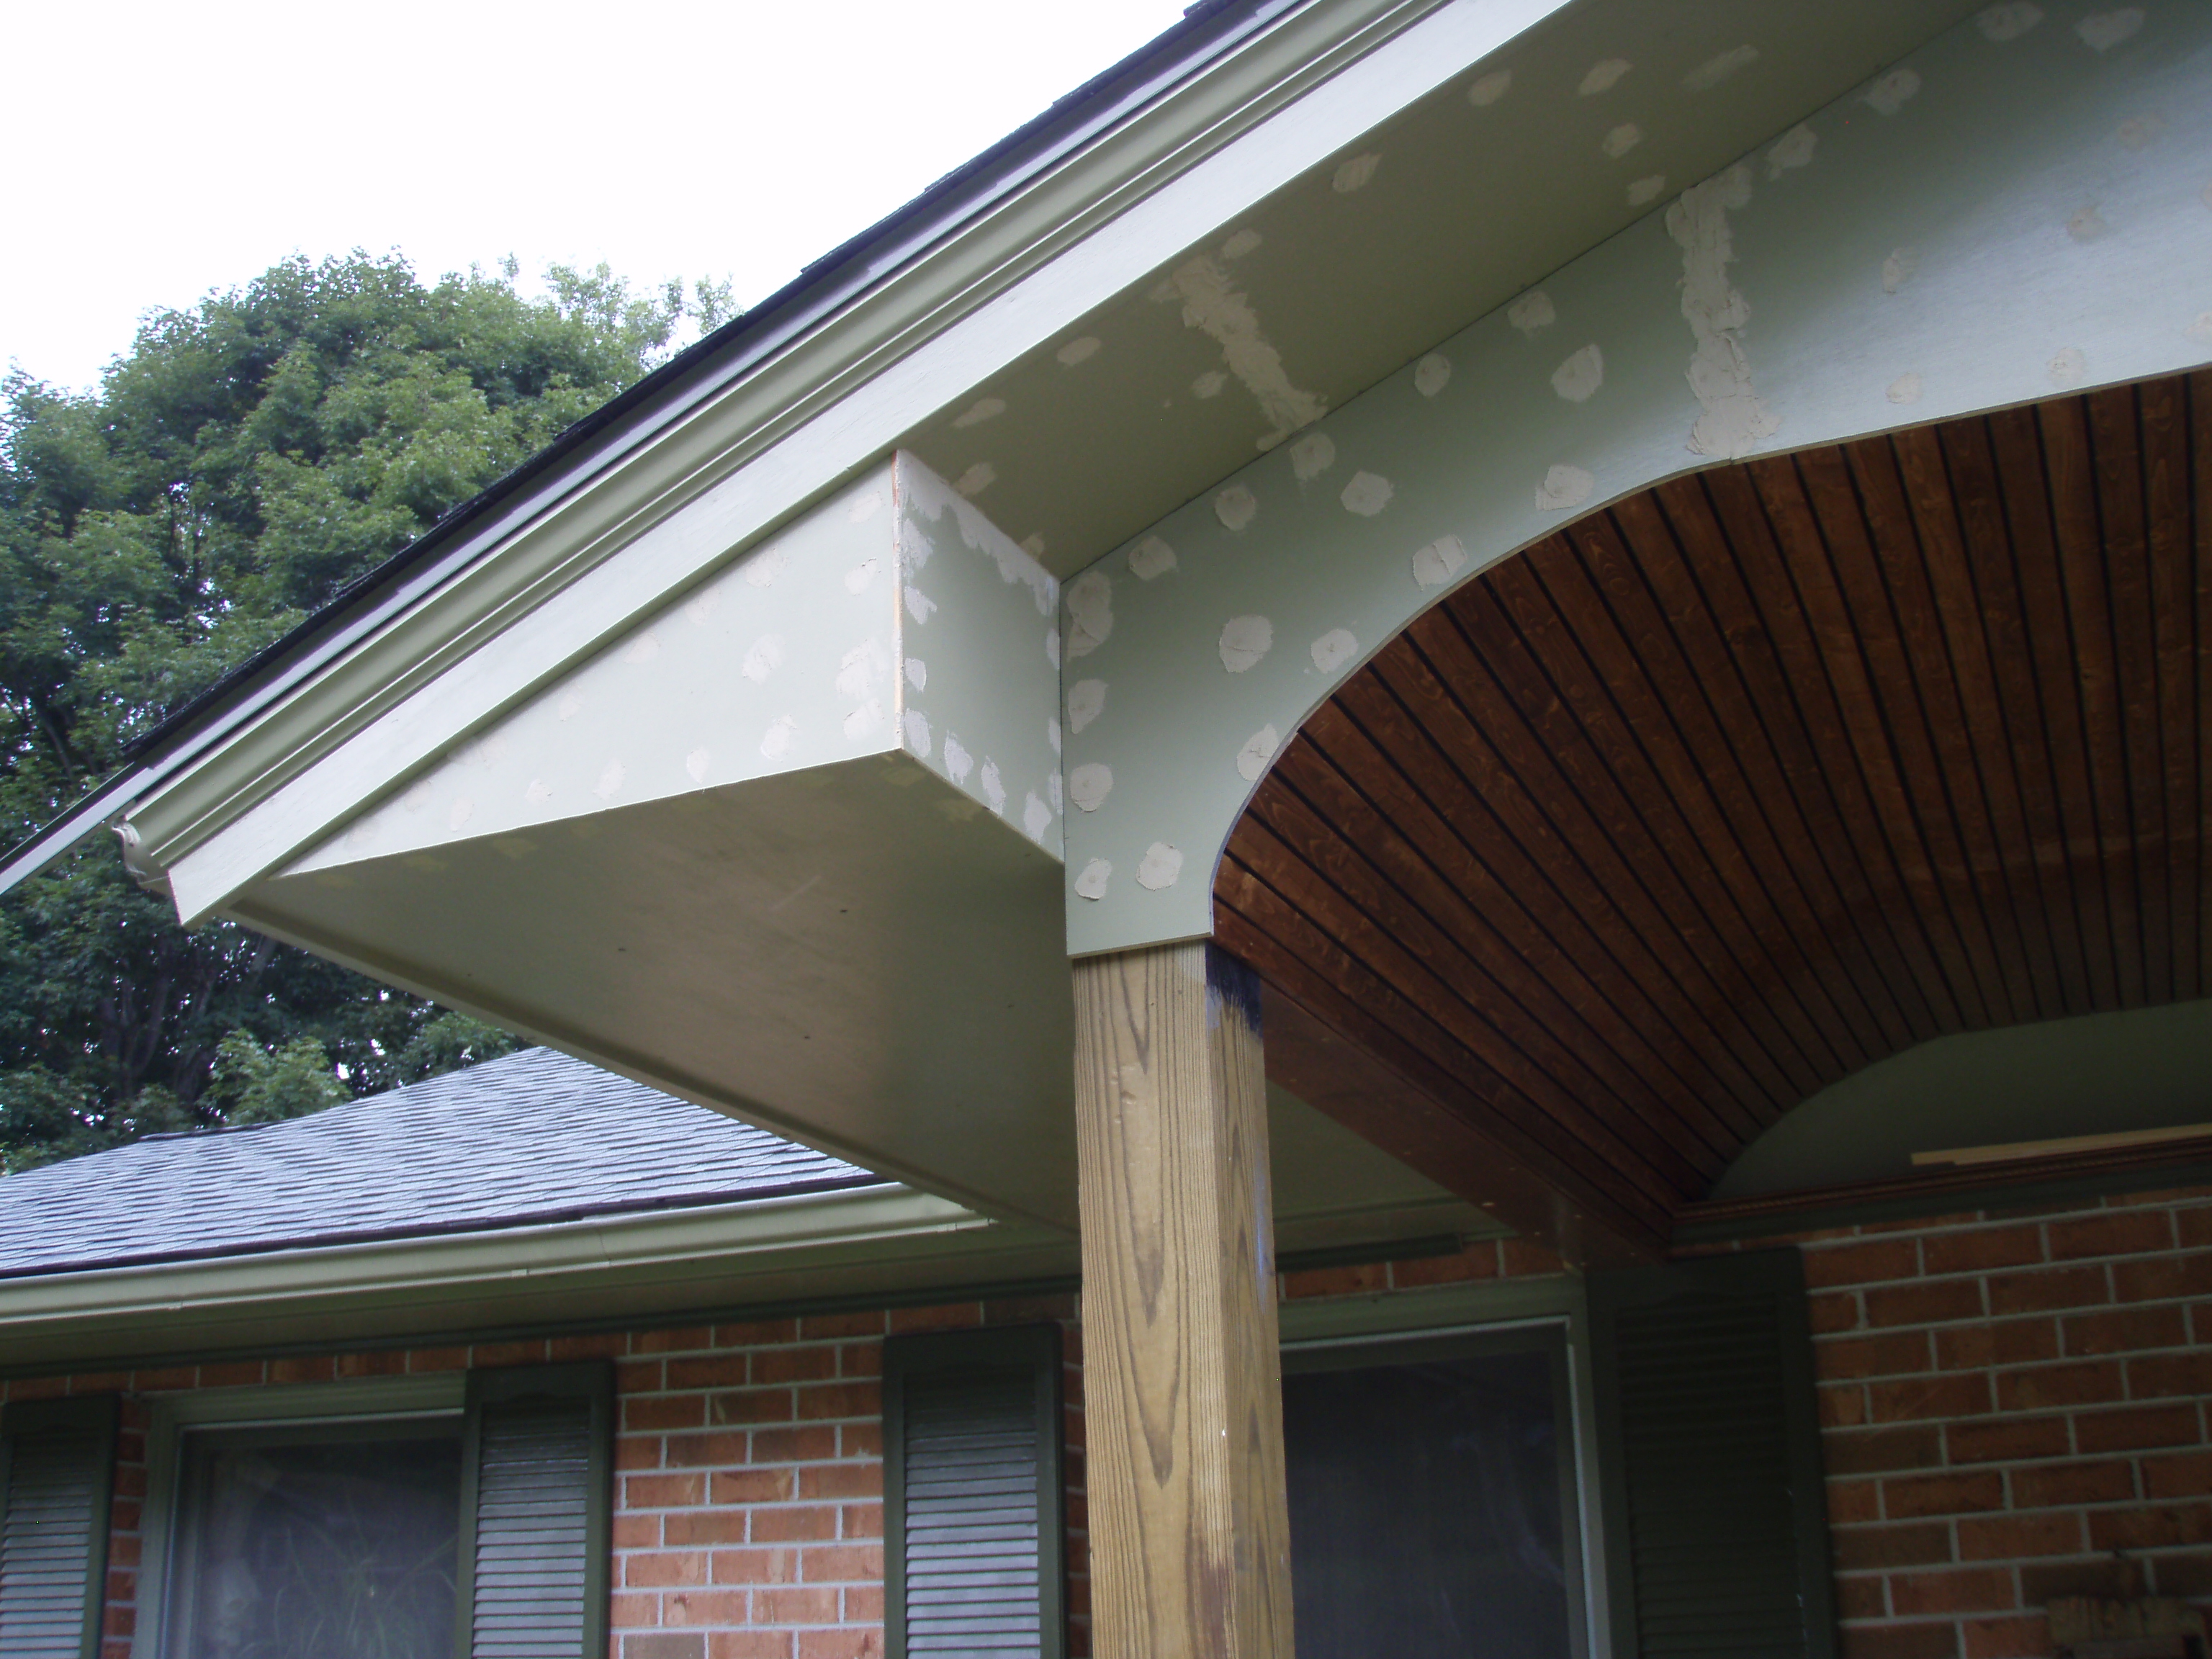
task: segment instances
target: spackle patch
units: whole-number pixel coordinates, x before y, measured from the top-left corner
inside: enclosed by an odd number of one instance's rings
[[[1356,637],[1349,629],[1339,628],[1325,633],[1314,641],[1310,647],[1310,656],[1316,668],[1325,673],[1333,673],[1356,655],[1358,647]]]
[[[2008,0],[2007,3],[1988,6],[1976,16],[1977,27],[1986,40],[2001,44],[2019,39],[2042,21],[2043,13],[2041,8],[2027,0]]]
[[[2183,331],[2185,337],[2201,346],[2212,346],[2212,310],[2199,313]]]
[[[1901,66],[1892,70],[1873,82],[1862,94],[1862,101],[1882,115],[1893,117],[1919,92],[1922,83],[1919,75],[1911,67]]]
[[[1576,404],[1585,402],[1603,385],[1602,354],[1596,343],[1590,343],[1573,353],[1557,368],[1551,378],[1552,386],[1559,397]]]
[[[918,691],[926,690],[927,682],[927,663],[920,658],[909,657],[904,660],[903,672],[909,685]]]
[[[525,801],[531,806],[542,806],[552,799],[554,792],[551,787],[541,779],[533,778],[525,792]]]
[[[1337,193],[1348,194],[1361,189],[1372,179],[1382,159],[1378,153],[1366,152],[1354,156],[1340,164],[1332,176],[1332,188]]]
[[[1510,68],[1486,72],[1469,83],[1466,92],[1467,102],[1476,107],[1488,107],[1498,102],[1510,90],[1513,76]]]
[[[1626,187],[1625,196],[1629,205],[1638,207],[1645,206],[1660,197],[1665,191],[1667,181],[1664,174],[1655,174],[1640,178],[1630,183]]]
[[[1556,321],[1556,309],[1548,295],[1540,289],[1523,294],[1508,307],[1506,314],[1509,325],[1525,336],[1533,337],[1535,332]]]
[[[1271,429],[1259,443],[1262,449],[1311,423],[1325,411],[1325,399],[1291,383],[1279,350],[1267,339],[1248,296],[1236,288],[1224,265],[1211,256],[1199,256],[1177,267],[1164,285],[1171,299],[1180,300],[1184,325],[1200,330],[1221,347],[1226,369],[1253,395]]]
[[[1897,405],[1908,405],[1918,403],[1923,394],[1923,380],[1919,373],[1908,371],[1891,382],[1886,392],[1887,401]]]
[[[623,660],[632,665],[642,665],[653,661],[659,653],[659,642],[655,635],[648,631],[638,636],[623,652]]]
[[[2155,112],[2124,120],[2117,130],[2117,137],[2124,149],[2138,152],[2147,149],[2163,134],[2166,125],[2162,116]]]
[[[879,700],[870,698],[848,713],[842,729],[848,740],[860,741],[872,734],[882,723],[883,709]]]
[[[1267,653],[1273,645],[1273,625],[1269,617],[1255,615],[1244,615],[1231,618],[1222,628],[1218,644],[1218,657],[1228,673],[1243,673],[1257,665]]]
[[[1219,370],[1209,370],[1196,377],[1191,383],[1190,389],[1193,396],[1201,400],[1210,399],[1218,395],[1227,386],[1227,376]]]
[[[878,677],[885,671],[884,653],[872,637],[849,649],[842,657],[834,682],[836,689],[845,697],[858,699],[872,696]]]
[[[902,601],[908,614],[916,623],[926,623],[937,607],[936,602],[910,582],[902,589]]]
[[[1893,251],[1884,260],[1881,273],[1881,284],[1885,294],[1895,295],[1910,279],[1917,268],[1917,257],[1912,250],[1902,246]]]
[[[880,490],[871,489],[854,499],[848,507],[847,516],[848,522],[856,525],[868,521],[883,507],[883,499]]]
[[[1052,810],[1033,790],[1025,793],[1023,817],[1024,829],[1033,841],[1042,844],[1046,831],[1051,824],[1054,815]]]
[[[1729,49],[1707,60],[1686,74],[1680,82],[1685,90],[1693,93],[1709,91],[1756,63],[1759,57],[1758,47],[1747,43]]]
[[[1609,130],[1601,142],[1601,149],[1607,158],[1617,160],[1624,157],[1644,141],[1646,135],[1636,123],[1623,123]]]
[[[2093,203],[2081,207],[2068,220],[2067,228],[2069,235],[2077,242],[2087,242],[2095,240],[2106,233],[2108,227],[2101,216],[2098,205]]]
[[[1632,66],[1629,61],[1618,58],[1608,58],[1593,64],[1582,79],[1577,88],[1580,96],[1593,96],[1608,91],[1630,72]]]
[[[1767,154],[1769,179],[1779,179],[1786,172],[1808,166],[1813,161],[1819,137],[1808,125],[1800,123],[1771,147]]]
[[[1667,211],[1666,222],[1671,237],[1683,251],[1681,312],[1697,343],[1686,377],[1705,412],[1693,426],[1687,445],[1692,452],[1725,459],[1740,459],[1780,427],[1780,420],[1756,396],[1740,336],[1751,312],[1747,300],[1731,285],[1726,271],[1735,258],[1727,213],[1749,203],[1752,186],[1749,168],[1741,162],[1685,192]]]
[[[787,555],[780,546],[773,545],[757,550],[743,565],[744,578],[750,586],[764,589],[774,586],[787,563]]]
[[[1218,520],[1231,532],[1241,532],[1252,522],[1256,514],[1258,504],[1251,491],[1243,484],[1233,484],[1219,491],[1214,498],[1213,507]]]
[[[1535,492],[1536,506],[1542,511],[1563,511],[1578,505],[1589,497],[1595,488],[1595,479],[1588,471],[1570,465],[1559,464],[1551,467]]]
[[[860,595],[872,586],[880,572],[880,561],[871,558],[848,572],[843,579],[843,586],[848,594]]]
[[[1056,349],[1054,356],[1063,366],[1072,368],[1086,362],[1099,351],[1102,343],[1098,337],[1085,336],[1068,341]]]
[[[706,626],[718,608],[720,594],[716,588],[708,587],[701,590],[685,603],[684,609],[686,618],[697,626]]]
[[[1224,241],[1219,250],[1221,257],[1225,259],[1233,260],[1245,257],[1255,251],[1262,245],[1261,234],[1247,227],[1236,231]]]
[[[1002,778],[995,762],[987,757],[982,763],[979,775],[979,785],[987,804],[994,814],[1003,815],[1006,795]]]
[[[1068,690],[1066,704],[1069,732],[1079,736],[1104,711],[1108,687],[1103,680],[1092,678],[1078,682]]]
[[[967,429],[1004,414],[1007,406],[1003,398],[987,397],[977,401],[953,420],[952,424],[956,428]]]
[[[1057,815],[1063,811],[1063,787],[1062,775],[1057,769],[1048,774],[1047,785],[1049,805],[1053,812]]]
[[[557,708],[557,718],[563,722],[570,720],[581,712],[586,705],[584,698],[575,691],[569,691],[563,696]]]
[[[1055,671],[1061,665],[1061,645],[1060,634],[1056,628],[1047,626],[1044,635],[1044,652],[1049,664]]]
[[[1174,885],[1179,877],[1184,857],[1177,848],[1167,843],[1155,842],[1148,848],[1139,864],[1137,874],[1138,884],[1149,890],[1161,890]]]
[[[1279,746],[1279,734],[1271,723],[1263,727],[1246,741],[1236,757],[1236,768],[1238,775],[1247,781],[1255,781],[1266,769]]]
[[[1466,566],[1468,557],[1460,538],[1449,534],[1418,549],[1412,557],[1412,573],[1417,586],[1424,591],[1445,585]],[[1575,470],[1554,467],[1553,474]],[[1542,505],[1541,491],[1538,499]]]
[[[2075,33],[2084,43],[2100,54],[2130,40],[2142,28],[2147,14],[2141,7],[2127,7],[2087,15],[2075,24]]]
[[[1130,573],[1139,580],[1148,582],[1176,569],[1178,562],[1177,556],[1172,546],[1157,535],[1147,535],[1131,548],[1126,557]]]
[[[1113,872],[1113,866],[1107,860],[1095,858],[1088,860],[1073,884],[1073,890],[1079,897],[1092,902],[1102,900],[1108,891]]]
[[[775,720],[768,728],[759,746],[763,757],[772,761],[780,759],[789,751],[795,730],[795,722],[790,715],[783,715]]]
[[[610,759],[603,769],[592,793],[603,801],[612,799],[621,790],[626,778],[626,769],[619,759]]]
[[[1066,654],[1070,660],[1079,659],[1097,649],[1110,635],[1114,625],[1111,580],[1105,573],[1094,568],[1079,575],[1064,592],[1068,621]]]
[[[702,746],[696,748],[686,756],[684,764],[686,772],[695,783],[702,783],[710,768],[712,757],[710,751]]]
[[[472,800],[466,797],[459,797],[452,803],[448,815],[449,829],[453,831],[459,831],[473,816],[474,808]]]
[[[1356,472],[1340,495],[1340,505],[1357,516],[1373,517],[1382,512],[1393,498],[1395,488],[1388,480],[1375,473],[1363,471]]]
[[[956,784],[964,784],[973,765],[973,757],[953,734],[947,732],[943,738],[942,753],[947,775]]]
[[[927,718],[921,711],[909,709],[904,714],[902,723],[907,746],[917,757],[927,759],[932,752],[933,732]]]
[[[1413,385],[1418,393],[1425,398],[1433,398],[1445,388],[1451,378],[1452,364],[1449,358],[1439,353],[1430,353],[1419,359],[1413,368]]]
[[[1067,776],[1067,788],[1070,799],[1078,809],[1086,813],[1095,812],[1107,799],[1113,787],[1114,779],[1110,767],[1100,763],[1091,763],[1073,769]]]
[[[2080,383],[2086,374],[2087,364],[2085,354],[2077,347],[2069,346],[2061,349],[2046,363],[2046,372],[2052,384],[2062,389],[2069,389]]]
[[[1334,464],[1337,453],[1334,441],[1326,432],[1310,431],[1303,435],[1292,445],[1289,453],[1294,476],[1301,483],[1311,482]]]
[[[998,477],[994,468],[988,461],[979,461],[967,468],[955,482],[955,489],[963,498],[971,498],[987,489]]]

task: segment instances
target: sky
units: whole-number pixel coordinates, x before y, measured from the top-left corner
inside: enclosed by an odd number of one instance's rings
[[[1180,18],[1182,0],[841,0],[836,3],[659,0],[632,7],[466,0],[163,0],[163,4],[34,5],[8,8],[10,125],[18,137],[0,241],[0,359],[50,383],[90,390],[110,358],[128,349],[140,316],[242,283],[283,257],[399,250],[424,278],[515,257],[527,292],[548,264],[606,264],[640,284],[670,277],[729,279],[740,307],[765,296],[815,259]]]

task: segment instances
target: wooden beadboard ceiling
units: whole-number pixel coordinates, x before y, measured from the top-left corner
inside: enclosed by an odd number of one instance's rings
[[[1909,1045],[1944,1033],[2201,996],[2212,878],[2203,866],[2212,753],[2212,372],[1709,471],[1626,499],[1505,562],[1419,619],[1313,715],[1261,784],[1216,875],[1217,937],[1273,987],[1625,1237],[1652,1248],[1757,1133],[1819,1088]],[[1397,1108],[1379,1103],[1355,1127],[1389,1145]]]

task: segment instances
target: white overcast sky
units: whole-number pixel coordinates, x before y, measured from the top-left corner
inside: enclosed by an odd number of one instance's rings
[[[0,13],[10,62],[8,112],[16,157],[0,217],[0,357],[49,382],[89,389],[109,358],[127,349],[140,315],[244,283],[282,257],[398,249],[424,277],[516,256],[526,283],[549,264],[608,264],[631,279],[730,277],[741,305],[763,297],[812,260],[1178,19],[1182,0],[647,0],[643,4],[495,3],[493,0],[200,0],[72,5],[15,0]]]

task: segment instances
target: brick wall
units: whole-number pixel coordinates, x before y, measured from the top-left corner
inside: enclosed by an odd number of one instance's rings
[[[2054,1595],[2127,1594],[2132,1580],[2150,1593],[2189,1597],[2212,1609],[2212,1451],[2206,1413],[2212,1388],[2212,1188],[2085,1203],[2034,1213],[1975,1213],[1802,1238],[1809,1285],[1845,1659],[2004,1659],[2051,1652],[2043,1607]]]

